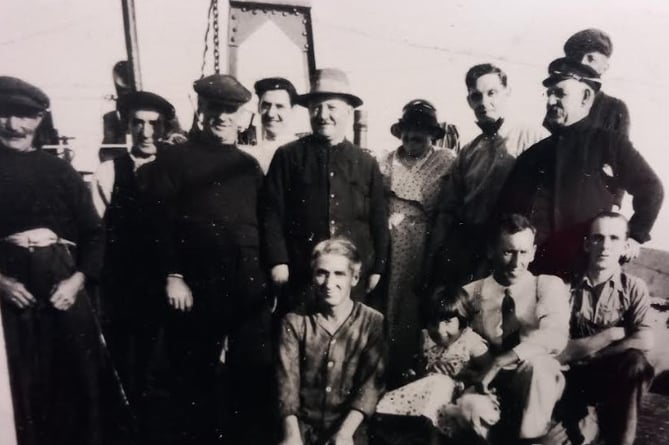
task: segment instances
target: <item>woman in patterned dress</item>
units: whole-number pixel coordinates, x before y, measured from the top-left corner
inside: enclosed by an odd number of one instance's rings
[[[422,259],[428,224],[435,207],[442,179],[447,173],[455,155],[448,149],[434,149],[433,142],[444,137],[445,132],[438,122],[434,105],[424,100],[416,99],[405,105],[401,119],[391,126],[391,133],[402,141],[402,145],[384,158],[380,163],[389,203],[389,223],[391,234],[391,256],[387,298],[385,313],[388,327],[389,355],[387,378],[390,388],[395,387],[402,383],[402,374],[414,366],[420,341],[419,300],[412,288]]]

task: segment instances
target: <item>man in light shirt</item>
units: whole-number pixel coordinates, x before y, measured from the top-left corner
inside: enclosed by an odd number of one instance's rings
[[[281,146],[296,139],[296,136],[292,129],[295,102],[297,95],[295,88],[289,80],[279,77],[271,77],[258,80],[253,87],[258,97],[258,113],[261,119],[262,127],[261,136],[256,146],[239,146],[245,151],[254,156],[266,175],[275,151]]]
[[[493,269],[492,275],[468,284],[461,289],[476,311],[471,325],[473,330],[489,342],[494,359],[481,373],[479,379],[480,390],[486,392],[494,388],[501,401],[501,420],[493,434],[500,434],[504,440],[498,443],[510,443],[518,439],[539,441],[548,431],[554,406],[561,396],[564,386],[564,379],[555,356],[561,352],[568,340],[569,304],[569,289],[558,277],[546,275],[535,276],[527,270],[534,257],[535,249],[534,239],[535,231],[525,216],[513,214],[503,216],[496,227],[495,237],[491,239],[489,254]]]
[[[482,132],[464,147],[452,166],[442,185],[439,204],[427,245],[423,269],[426,276],[421,281],[424,286],[446,284],[455,289],[468,282],[486,275],[489,267],[486,261],[485,225],[488,221],[500,190],[518,155],[548,134],[540,125],[533,126],[514,123],[507,118],[507,104],[511,92],[506,73],[496,66],[489,64],[472,66],[466,75],[467,101],[476,116],[476,122]]]

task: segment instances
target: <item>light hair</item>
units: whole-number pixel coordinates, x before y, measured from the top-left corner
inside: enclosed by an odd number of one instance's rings
[[[361,269],[362,263],[361,257],[355,245],[349,240],[343,237],[335,237],[319,242],[314,248],[312,253],[310,265],[312,269],[314,268],[318,259],[323,255],[330,254],[343,256],[349,260],[350,268],[351,272],[355,274],[359,273]]]

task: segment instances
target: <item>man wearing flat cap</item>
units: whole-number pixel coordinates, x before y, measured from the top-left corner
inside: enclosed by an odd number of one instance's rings
[[[161,202],[161,217],[159,221],[160,259],[167,294],[166,336],[168,371],[172,407],[185,421],[167,427],[169,433],[190,438],[183,443],[208,444],[215,439],[218,402],[214,390],[218,359],[225,355],[224,340],[247,315],[264,303],[264,280],[259,263],[259,240],[257,212],[257,196],[263,180],[263,173],[255,159],[236,146],[238,130],[237,112],[251,97],[251,93],[231,75],[215,74],[196,81],[193,86],[198,95],[198,119],[202,130],[189,141],[158,153],[156,161],[142,173]]]
[[[663,187],[657,175],[625,135],[593,126],[589,112],[600,85],[598,73],[589,66],[568,58],[559,58],[550,63],[548,70],[550,75],[543,81],[547,96],[547,109],[544,124],[551,132],[551,136],[532,146],[519,157],[500,194],[498,214],[514,212],[528,216],[537,230],[537,252],[533,267],[535,273],[555,274],[568,279],[578,266],[580,250],[591,219],[601,212],[612,210],[622,189],[632,195],[634,213],[629,221],[630,237],[626,259],[638,256],[640,244],[647,241],[663,200]]]
[[[294,106],[297,99],[297,93],[294,86],[289,80],[279,77],[269,77],[257,81],[254,86],[255,92],[258,97],[258,112],[260,116],[262,128],[260,137],[256,146],[244,146],[240,147],[255,157],[266,174],[276,149],[296,139],[292,126]]]
[[[609,69],[609,60],[612,54],[613,48],[611,39],[605,32],[592,28],[577,32],[566,41],[564,47],[565,56],[590,67],[601,77]],[[595,95],[589,114],[592,124],[597,127],[622,133],[625,137],[629,136],[630,117],[626,104],[621,100],[606,94],[600,89]]]
[[[119,98],[118,107],[122,116],[122,122],[127,122],[132,139],[132,146],[129,152],[110,160],[102,162],[95,174],[92,185],[93,201],[100,216],[104,220],[106,232],[105,258],[101,283],[102,303],[106,336],[116,368],[122,380],[129,400],[136,410],[140,425],[144,426],[144,417],[141,409],[143,394],[146,394],[150,365],[166,305],[164,285],[164,277],[159,270],[159,252],[156,240],[155,215],[157,204],[138,181],[138,171],[153,162],[166,134],[167,125],[175,115],[174,107],[164,98],[151,92],[141,91],[127,93]]]
[[[358,300],[375,288],[385,267],[389,243],[387,212],[382,178],[377,161],[345,138],[351,124],[353,109],[361,105],[363,100],[351,93],[347,76],[340,69],[318,69],[312,77],[310,93],[298,97],[297,104],[308,107],[313,133],[281,147],[276,151],[266,178],[263,209],[264,217],[264,251],[271,270],[273,284],[280,286],[288,283],[288,295],[298,300],[304,297],[310,282],[309,262],[313,247],[322,240],[337,236],[347,237],[357,246],[363,258],[363,279],[354,292]]]
[[[107,427],[118,420],[102,409],[120,406],[120,388],[115,385],[111,365],[106,357],[90,302],[84,287],[85,281],[98,279],[102,263],[104,242],[102,224],[91,201],[90,193],[79,175],[67,162],[33,147],[35,134],[51,102],[42,90],[18,78],[0,75],[0,218],[0,293],[3,330],[17,438],[21,445],[53,445],[66,443],[101,444],[111,431]],[[2,440],[12,440],[6,434]]]
[[[539,124],[531,125],[516,122],[508,116],[507,104],[511,91],[506,73],[497,66],[487,63],[472,66],[466,74],[467,102],[474,113],[482,132],[463,148],[441,185],[441,190],[427,245],[420,284],[424,288],[441,284],[457,289],[464,284],[487,275],[489,266],[486,259],[487,244],[486,239],[486,224],[496,203],[500,189],[513,166],[518,155],[549,134]]]

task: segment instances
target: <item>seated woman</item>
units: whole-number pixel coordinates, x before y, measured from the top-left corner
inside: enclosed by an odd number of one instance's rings
[[[386,394],[377,405],[377,413],[404,416],[422,416],[428,419],[433,426],[430,430],[431,443],[438,444],[444,437],[452,439],[467,439],[467,443],[473,443],[472,431],[481,438],[486,438],[490,427],[499,420],[499,407],[496,399],[492,394],[481,395],[464,389],[469,385],[470,377],[490,359],[487,343],[469,327],[471,316],[471,309],[462,297],[447,298],[445,288],[437,288],[431,300],[438,302],[429,315],[427,329],[423,334],[421,378]]]
[[[282,322],[279,343],[279,359],[277,367],[279,410],[284,429],[282,445],[351,444],[367,444],[367,437],[363,421],[373,414],[383,387],[382,381],[384,340],[383,335],[383,316],[378,312],[351,298],[351,291],[360,278],[361,259],[355,246],[348,239],[332,238],[315,245],[311,261],[313,298],[295,311],[288,313]]]

